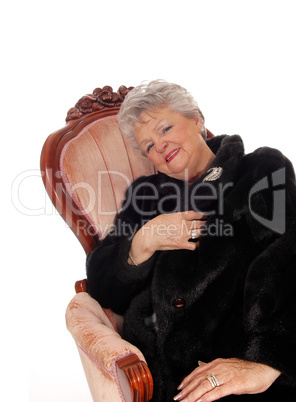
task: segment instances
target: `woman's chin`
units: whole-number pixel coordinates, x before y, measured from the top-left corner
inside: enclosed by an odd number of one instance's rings
[[[174,177],[183,179],[184,180],[188,180],[189,176],[190,178],[190,174],[189,170],[185,164],[175,164],[169,167],[168,168],[168,169],[171,174],[171,176],[175,175]]]
[[[187,181],[190,175],[189,170],[185,161],[182,161],[172,160],[164,166],[161,167],[163,168],[158,169],[158,171],[167,175],[174,178]]]

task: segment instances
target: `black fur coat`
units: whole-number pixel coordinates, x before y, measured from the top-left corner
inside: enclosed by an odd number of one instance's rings
[[[296,401],[296,189],[294,172],[290,162],[277,150],[265,147],[245,156],[240,136],[219,136],[208,140],[208,145],[216,155],[210,167],[219,169],[209,170],[189,187],[183,182],[161,174],[139,178],[128,189],[122,211],[118,214],[113,230],[87,258],[87,272],[89,292],[101,305],[125,316],[123,332],[123,337],[140,348],[146,358],[153,375],[155,386],[153,401],[170,401],[177,392],[177,387],[183,378],[198,366],[198,360],[208,362],[216,358],[229,358],[234,357],[266,364],[279,370],[283,373],[265,393],[254,395],[230,396],[222,399],[228,401]],[[181,250],[156,252],[150,259],[137,267],[129,265],[127,261],[132,236],[146,222],[161,213],[168,213],[193,209],[202,211],[209,216],[198,247],[195,251]]]

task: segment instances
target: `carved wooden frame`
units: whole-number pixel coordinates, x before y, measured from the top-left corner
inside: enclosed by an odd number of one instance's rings
[[[126,95],[133,88],[122,86],[114,93],[112,87],[106,86],[102,88],[96,88],[93,93],[82,97],[71,110],[70,108],[67,114],[65,127],[51,134],[45,142],[42,150],[40,164],[43,182],[47,192],[56,209],[65,221],[69,225],[83,247],[86,253],[92,251],[100,241],[96,233],[93,233],[92,228],[89,223],[87,216],[82,213],[64,184],[60,168],[60,162],[61,154],[66,144],[78,135],[84,127],[97,120],[106,117],[116,115]],[[120,378],[125,378],[129,385],[132,397],[132,402],[146,402],[152,398],[153,390],[153,380],[147,365],[134,354],[117,361],[117,370]],[[76,292],[87,291],[87,282],[84,280],[76,282],[75,287]],[[81,222],[83,220],[86,230],[81,227]]]

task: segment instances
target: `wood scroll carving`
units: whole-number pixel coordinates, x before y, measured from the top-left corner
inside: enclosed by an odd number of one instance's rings
[[[75,107],[73,107],[67,112],[66,122],[73,120],[78,119],[85,115],[104,109],[114,107],[119,107],[123,101],[126,95],[133,87],[128,88],[122,85],[119,88],[117,92],[113,92],[113,88],[109,86],[105,86],[102,88],[97,88],[90,94],[84,96],[76,103]]]
[[[119,381],[121,385],[123,393],[125,397],[124,399],[129,402],[149,402],[153,395],[153,381],[150,370],[146,364],[138,358],[138,356],[134,354],[130,355],[117,361],[117,370]],[[131,399],[127,396],[131,392]],[[126,387],[129,388],[129,392],[126,392]],[[124,380],[123,375],[126,375],[125,379]],[[127,384],[124,384],[126,380]]]

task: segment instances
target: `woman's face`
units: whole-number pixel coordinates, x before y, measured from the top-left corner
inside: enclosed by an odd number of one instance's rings
[[[172,110],[166,107],[144,112],[140,115],[140,119],[141,123],[136,122],[134,126],[134,132],[135,138],[141,149],[152,162],[158,171],[167,174],[168,176],[183,180],[190,181],[199,176],[206,171],[214,157],[214,155],[206,144],[200,133],[203,123],[199,115],[193,118],[187,118],[179,113]]]

